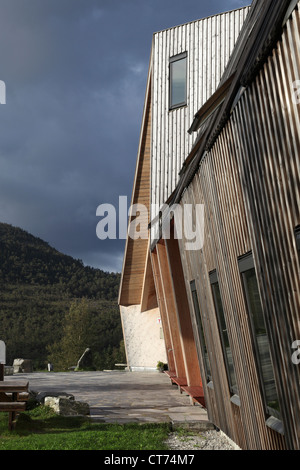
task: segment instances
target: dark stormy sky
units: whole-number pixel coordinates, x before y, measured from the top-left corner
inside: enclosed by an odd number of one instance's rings
[[[99,240],[96,235],[96,226],[100,219],[96,215],[97,206],[106,203],[112,204],[118,209],[118,196],[127,196],[130,202],[138,145],[152,37],[153,32],[250,4],[249,0],[17,0],[0,0],[0,79],[6,84],[6,104],[0,106],[0,221],[20,227],[41,238],[61,252],[82,260],[84,264],[110,271],[121,271],[125,240]]]

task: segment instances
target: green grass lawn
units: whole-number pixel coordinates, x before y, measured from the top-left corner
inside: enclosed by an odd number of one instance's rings
[[[164,443],[170,431],[169,424],[127,424],[123,425],[98,423],[92,422],[88,419],[79,417],[63,417],[56,414],[48,407],[40,406],[33,410],[22,413],[18,418],[16,428],[12,431],[8,431],[8,414],[0,412],[0,450],[123,450],[168,450]]]

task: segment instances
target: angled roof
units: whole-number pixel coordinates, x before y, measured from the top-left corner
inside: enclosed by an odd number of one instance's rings
[[[127,236],[119,293],[119,305],[127,306],[132,305],[137,305],[141,303],[144,280],[144,275],[147,263],[148,245],[148,240],[144,239],[133,240]],[[131,206],[135,204],[142,204],[148,208],[148,213],[150,213],[150,164],[151,152],[150,153],[151,141],[151,57],[149,69],[144,108],[136,166],[133,189],[132,193]],[[133,217],[129,215],[129,223],[132,221]],[[148,226],[149,220],[146,221]]]

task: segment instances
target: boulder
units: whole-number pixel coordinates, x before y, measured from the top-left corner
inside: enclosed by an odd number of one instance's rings
[[[74,395],[63,392],[47,391],[48,392],[43,391],[45,392],[37,392],[35,396],[35,399],[38,403],[43,404],[44,404],[45,398],[48,397],[67,398],[71,400],[73,400],[75,399]]]
[[[45,406],[49,406],[58,414],[64,416],[85,416],[90,415],[90,409],[88,403],[76,401],[72,399],[64,397],[56,397],[46,396],[44,402]]]
[[[32,363],[32,361],[28,359],[16,358],[18,359],[14,359],[13,366],[13,372],[16,373],[29,373],[33,372]]]
[[[44,404],[45,399],[46,397],[51,395],[53,397],[62,397],[74,400],[74,396],[70,394],[63,392],[47,391],[49,392],[40,392],[30,389],[26,409],[33,409],[40,405]]]

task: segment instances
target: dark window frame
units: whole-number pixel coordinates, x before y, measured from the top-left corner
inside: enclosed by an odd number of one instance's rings
[[[295,229],[296,246],[298,252],[300,255],[300,226],[297,226]]]
[[[255,324],[253,316],[250,307],[251,303],[248,289],[248,285],[246,283],[246,273],[252,270],[255,271],[256,278],[258,291],[259,295],[260,295],[256,272],[253,256],[251,252],[239,258],[238,257],[238,262],[241,278],[245,301],[248,317],[251,335],[253,349],[255,354],[255,361],[258,374],[259,378],[260,387],[264,405],[265,411],[267,417],[273,417],[280,420],[281,416],[280,411],[277,410],[268,405],[267,395],[265,390],[266,384],[264,378],[261,359],[257,340],[257,336]],[[276,392],[278,398],[273,366],[272,361],[270,355],[271,364]],[[262,304],[261,306],[263,321],[266,329],[265,321]],[[268,341],[269,346],[269,340],[267,330],[266,330],[266,334]]]
[[[198,337],[201,349],[206,378],[207,382],[212,382],[212,375],[210,361],[209,361],[207,345],[204,330],[200,305],[198,295],[195,279],[190,282],[190,286],[192,297],[192,301],[196,320]],[[195,306],[195,299],[197,302],[197,309]]]
[[[183,53],[170,57],[169,62],[169,110],[171,111],[182,107],[187,106],[187,86],[188,68],[188,64],[187,60],[188,54],[187,52],[183,52]],[[184,101],[173,104],[172,103],[172,83],[173,81],[172,64],[179,61],[186,59],[186,64],[185,89],[185,97]]]
[[[232,395],[239,396],[237,385],[235,369],[232,361],[232,369],[235,383],[233,382],[231,373],[230,372],[230,367],[228,359],[225,341],[223,332],[221,314],[223,317],[226,328],[227,333],[227,327],[226,320],[223,307],[223,303],[221,293],[219,286],[218,276],[216,270],[209,272],[210,284],[217,321],[219,334],[226,371],[226,373],[229,389]],[[216,285],[218,287],[222,308],[222,312],[220,312],[216,296]],[[232,350],[230,344],[229,345],[230,352],[232,356]],[[229,344],[229,338],[226,332],[227,338]]]

